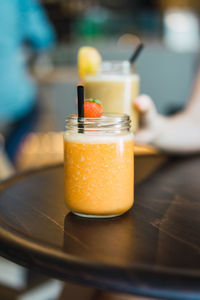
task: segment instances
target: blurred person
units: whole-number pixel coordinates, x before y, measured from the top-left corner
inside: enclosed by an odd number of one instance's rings
[[[158,114],[152,99],[147,95],[140,95],[135,102],[135,106],[140,114],[140,124],[141,122],[140,130],[136,134],[135,139],[136,143],[141,144],[150,144],[154,146],[163,151],[171,153],[182,154],[187,154],[200,152],[200,67],[199,67],[192,92],[189,100],[186,106],[183,110],[176,114],[168,117]]]
[[[54,32],[42,8],[36,0],[2,0],[0,3],[0,133],[5,137],[5,148],[9,157],[13,162],[18,147],[25,134],[32,130],[37,120],[38,111],[37,102],[38,93],[36,85],[34,81],[28,73],[23,48],[25,42],[27,41],[36,54],[47,49],[53,45],[55,39]]]

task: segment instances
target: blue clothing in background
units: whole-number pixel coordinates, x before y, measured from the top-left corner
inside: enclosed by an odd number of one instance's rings
[[[35,83],[26,70],[26,64],[23,53],[23,42],[27,40],[36,51],[40,51],[44,50],[52,45],[54,41],[54,32],[42,8],[36,0],[0,0],[0,124],[12,122],[19,119],[28,113],[33,108],[37,92]]]

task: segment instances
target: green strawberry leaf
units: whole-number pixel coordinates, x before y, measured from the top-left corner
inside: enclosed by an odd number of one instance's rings
[[[91,98],[83,100],[86,102],[96,102],[94,103],[98,104],[102,105],[102,102],[98,99],[94,98]]]

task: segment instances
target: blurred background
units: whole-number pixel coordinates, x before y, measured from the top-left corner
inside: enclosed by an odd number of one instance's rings
[[[17,0],[9,1],[5,0],[0,2],[0,12],[3,4],[5,18],[0,18],[0,41],[1,49],[0,70],[4,67],[5,71],[0,73],[0,179],[4,179],[14,173],[20,171],[62,161],[63,157],[62,134],[65,124],[65,115],[76,112],[76,85],[79,80],[77,69],[77,53],[79,48],[86,45],[96,47],[102,56],[103,60],[127,60],[131,56],[140,36],[146,46],[136,63],[136,71],[140,76],[140,92],[149,94],[153,99],[159,112],[166,115],[172,114],[183,108],[189,97],[199,60],[200,45],[199,40],[200,2],[196,0],[41,0],[40,7],[34,4],[14,7],[14,3],[24,3]],[[1,295],[5,295],[3,299],[15,299],[11,292],[24,289],[28,280],[36,277],[27,276],[27,269],[8,264],[6,260],[2,259],[0,276],[1,288]],[[35,104],[31,103],[31,109],[19,108],[13,113],[7,111],[12,101],[17,103],[17,96],[25,94],[25,90],[18,92],[14,85],[28,87],[27,92],[36,98]],[[28,75],[23,74],[21,83],[12,78],[19,60]],[[19,33],[12,30],[19,14],[22,13],[21,19],[27,21],[21,27],[24,31],[24,35],[20,32],[20,38],[15,38]],[[38,298],[37,292],[35,298],[21,297],[16,299],[54,299],[53,293],[51,289],[51,297]],[[60,286],[56,280],[54,294],[58,293]],[[23,14],[29,11],[31,15],[25,20]],[[6,273],[15,275],[5,278]],[[5,63],[7,55],[10,65]],[[17,51],[16,61],[10,58],[15,56]],[[15,75],[18,80],[21,76]]]
[[[168,115],[179,111],[185,104],[190,94],[199,59],[199,26],[200,2],[195,0],[83,0],[42,0],[40,3],[48,18],[55,36],[51,46],[44,51],[32,51],[28,43],[23,44],[24,56],[32,79],[34,78],[38,85],[37,104],[37,121],[33,118],[31,125],[15,148],[11,142],[10,148],[16,149],[15,153],[10,149],[9,157],[18,171],[34,166],[62,160],[62,137],[55,132],[64,130],[65,114],[76,112],[75,95],[76,91],[75,86],[79,80],[77,70],[77,52],[80,47],[86,45],[96,47],[101,54],[104,60],[125,60],[130,57],[138,41],[138,36],[143,40],[145,47],[136,64],[136,70],[141,79],[140,86],[140,92],[149,94],[153,99],[160,113]],[[1,144],[5,139],[5,133]]]
[[[95,0],[71,1],[62,0],[58,1],[46,0],[43,4],[56,31],[58,42],[54,50],[46,59],[38,62],[36,75],[40,78],[43,91],[49,91],[53,100],[53,106],[57,111],[61,108],[63,113],[75,111],[75,102],[71,100],[75,98],[75,92],[73,84],[77,82],[76,58],[79,47],[89,45],[96,47],[100,52],[104,60],[121,60],[128,59],[136,45],[138,36],[145,42],[145,49],[137,63],[136,69],[141,78],[140,93],[147,93],[152,96],[160,113],[170,114],[182,108],[189,95],[192,82],[199,58],[199,21],[200,3],[196,0],[168,0],[115,0],[105,0],[99,1]],[[44,69],[50,61],[54,70],[51,74],[44,74]],[[64,126],[64,117],[63,115],[55,125],[60,129]],[[47,87],[44,83],[51,84],[51,88]]]

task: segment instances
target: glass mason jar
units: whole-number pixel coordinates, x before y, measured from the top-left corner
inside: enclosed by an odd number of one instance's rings
[[[136,110],[133,105],[133,103],[138,95],[139,91],[139,77],[134,71],[129,61],[103,61],[101,65],[100,69],[98,73],[94,75],[86,75],[86,76],[83,82],[85,89],[85,98],[93,98],[94,96],[102,101],[105,113],[124,113],[130,115],[132,123],[132,129],[135,133],[138,127],[138,114]]]
[[[98,119],[77,118],[77,115],[68,115],[66,121],[66,131],[64,134],[64,140],[65,192],[65,201],[70,211],[77,215],[85,217],[111,217],[123,214],[131,208],[134,200],[133,196],[134,180],[134,147],[133,134],[130,130],[130,119],[128,115],[109,115],[107,114]]]

